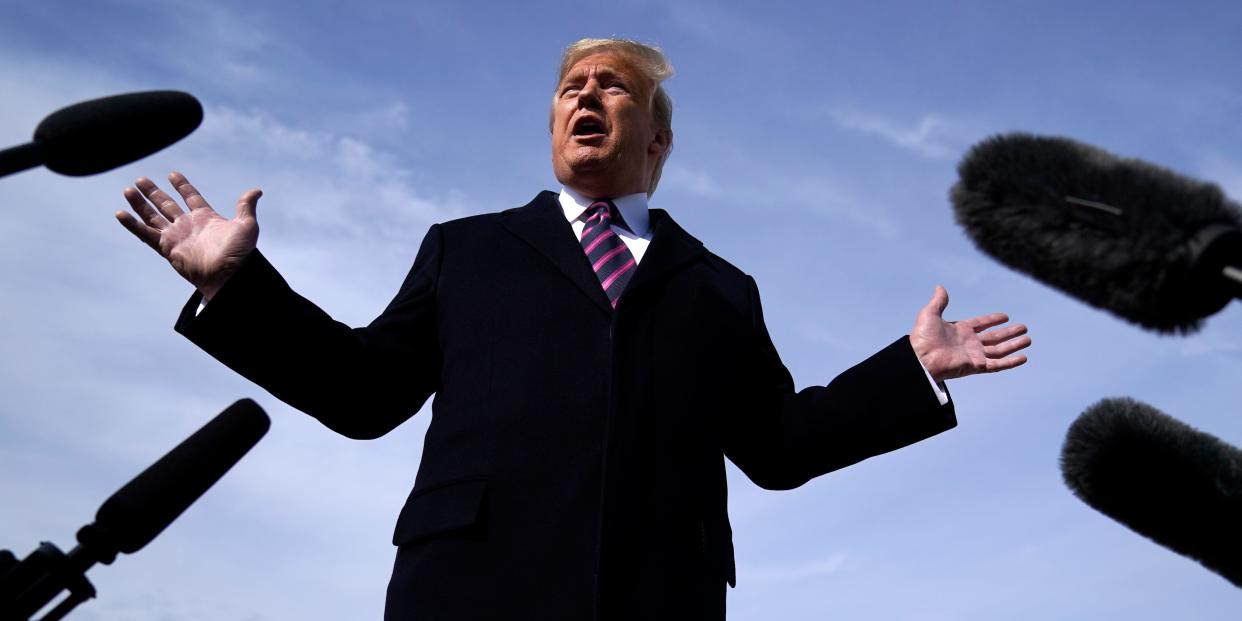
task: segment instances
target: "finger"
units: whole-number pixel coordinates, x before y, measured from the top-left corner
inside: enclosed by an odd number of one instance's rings
[[[252,219],[256,219],[257,203],[262,194],[262,189],[255,188],[247,191],[239,198],[236,208],[236,213],[238,218]]]
[[[1026,333],[1028,328],[1022,324],[1014,325],[987,331],[979,335],[980,341],[985,346],[995,345]]]
[[[131,187],[123,190],[123,195],[135,213],[149,226],[161,229],[168,224],[167,219],[157,212],[137,189]]]
[[[174,171],[167,176],[176,191],[181,195],[190,211],[203,208],[211,208],[205,200],[198,191],[188,180],[185,176],[178,172]]]
[[[965,325],[970,327],[977,333],[981,332],[990,328],[1007,322],[1009,318],[1007,314],[997,312],[979,316],[957,322],[960,325]]]
[[[936,285],[932,297],[922,311],[927,312],[931,312],[937,317],[942,316],[948,304],[948,294],[946,289],[940,285]]]
[[[158,252],[160,236],[159,230],[149,226],[139,221],[127,212],[121,211],[116,211],[115,216],[122,226],[132,233],[136,237]]]
[[[984,347],[984,353],[989,358],[995,359],[1002,358],[1031,345],[1031,339],[1027,336],[1022,336],[998,345],[988,347]]]
[[[994,360],[988,360],[985,372],[991,373],[1014,368],[1023,365],[1028,361],[1026,355],[1018,355]]]
[[[167,220],[172,221],[184,213],[179,204],[167,194],[161,190],[154,182],[144,177],[137,180],[135,184],[138,189],[146,198]]]

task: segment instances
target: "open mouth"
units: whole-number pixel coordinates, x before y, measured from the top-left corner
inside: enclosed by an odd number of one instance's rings
[[[579,138],[590,138],[603,137],[605,133],[603,125],[600,121],[589,118],[583,118],[575,123],[572,130],[572,136]]]

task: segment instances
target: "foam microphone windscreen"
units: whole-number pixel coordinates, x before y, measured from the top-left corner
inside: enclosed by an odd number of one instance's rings
[[[1088,505],[1159,544],[1196,561],[1242,588],[1242,451],[1210,435],[1197,430],[1141,402],[1126,398],[1105,399],[1086,410],[1069,428],[1061,454],[1062,476],[1072,492]]]
[[[949,192],[957,220],[979,249],[1012,268],[1143,327],[1163,333],[1188,333],[1199,329],[1204,318],[1222,309],[1238,292],[1221,274],[1225,265],[1242,266],[1242,211],[1214,184],[1192,179],[1143,161],[1118,157],[1101,149],[1066,138],[1016,133],[992,137],[973,146],[958,166],[960,179]]]
[[[191,133],[202,122],[203,110],[197,99],[187,93],[176,91],[146,91],[112,96],[74,104],[50,114],[35,129],[33,140],[39,147],[46,166],[54,172],[72,176],[81,176],[99,173],[134,161],[163,149]]]
[[[96,516],[96,536],[109,547],[124,553],[136,552],[152,540],[219,479],[257,443],[270,427],[270,419],[253,400],[243,399],[234,403],[111,496],[99,509]]]

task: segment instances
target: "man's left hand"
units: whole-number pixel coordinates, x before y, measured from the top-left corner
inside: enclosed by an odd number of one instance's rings
[[[955,322],[946,322],[942,316],[948,304],[948,294],[944,287],[937,285],[932,298],[919,312],[910,335],[911,346],[922,363],[936,382],[982,373],[990,373],[1013,368],[1026,363],[1027,357],[1022,354],[1012,355],[1032,344],[1025,325],[1020,324],[998,327],[1010,320],[1005,313],[993,313]]]

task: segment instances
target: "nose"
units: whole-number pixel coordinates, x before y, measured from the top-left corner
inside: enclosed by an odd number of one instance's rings
[[[578,92],[577,100],[579,109],[591,109],[600,107],[601,103],[599,82],[593,78],[587,81]]]

